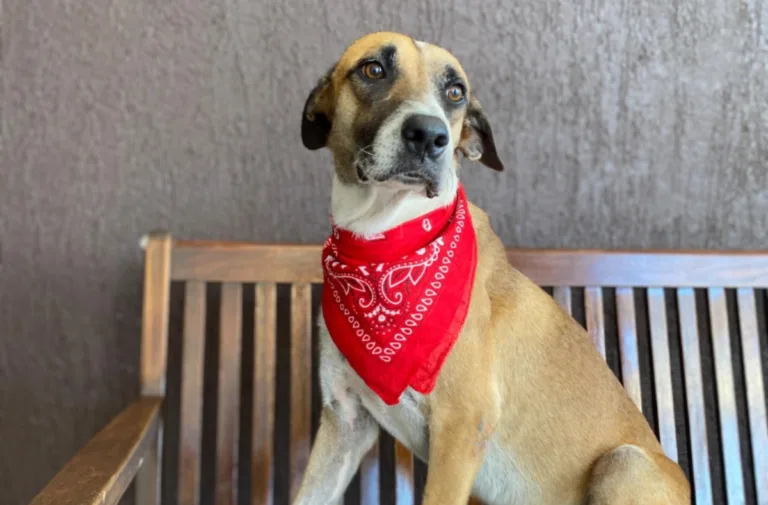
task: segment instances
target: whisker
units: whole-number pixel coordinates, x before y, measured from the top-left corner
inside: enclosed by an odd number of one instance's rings
[[[357,154],[359,155],[363,153],[373,157],[374,153],[372,150],[373,146],[372,145],[368,145],[363,147],[359,149]]]

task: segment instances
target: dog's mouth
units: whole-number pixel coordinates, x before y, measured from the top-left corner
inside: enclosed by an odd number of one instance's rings
[[[424,174],[417,171],[409,172],[394,175],[393,179],[397,180],[406,184],[417,184],[424,183],[428,182],[428,177]]]
[[[433,198],[439,195],[437,188],[438,182],[433,174],[427,172],[422,170],[415,170],[378,177],[371,178],[366,172],[360,164],[356,164],[355,167],[358,180],[363,183],[375,182],[380,183],[392,182],[407,186],[423,186],[425,193],[428,198]]]
[[[427,197],[432,199],[438,195],[436,177],[432,174],[422,171],[411,171],[397,174],[391,179],[407,186],[423,186]]]

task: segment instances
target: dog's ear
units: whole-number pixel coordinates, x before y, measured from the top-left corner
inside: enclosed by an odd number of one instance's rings
[[[311,150],[319,149],[325,146],[331,130],[332,112],[332,82],[331,78],[335,67],[334,65],[319,81],[315,87],[310,93],[305,103],[302,116],[301,133],[302,141],[305,147]]]
[[[458,149],[469,159],[480,162],[493,169],[498,171],[502,171],[504,167],[498,156],[489,122],[484,112],[478,99],[473,96],[470,99],[465,117]]]

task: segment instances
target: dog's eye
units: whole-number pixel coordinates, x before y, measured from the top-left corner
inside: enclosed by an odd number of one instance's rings
[[[370,62],[363,65],[362,69],[362,73],[364,77],[370,80],[376,80],[380,79],[384,77],[384,70],[381,64],[377,62]]]
[[[446,90],[446,95],[450,101],[456,103],[461,102],[464,97],[464,90],[462,86],[455,84],[456,85],[449,86]]]

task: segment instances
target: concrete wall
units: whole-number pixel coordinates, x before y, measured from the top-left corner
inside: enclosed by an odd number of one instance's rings
[[[355,37],[376,29],[395,29],[448,47],[463,61],[491,118],[507,172],[497,175],[479,165],[466,167],[466,183],[470,197],[489,211],[495,228],[508,246],[765,248],[768,223],[768,5],[765,0],[595,0],[590,2],[519,0],[505,2],[340,0],[326,3],[304,0],[267,3],[259,0],[0,0],[0,494],[5,505],[23,505],[96,430],[134,396],[137,373],[141,272],[138,238],[150,228],[163,227],[185,237],[310,243],[322,241],[327,230],[330,155],[307,153],[299,143],[301,105],[313,83]]]

